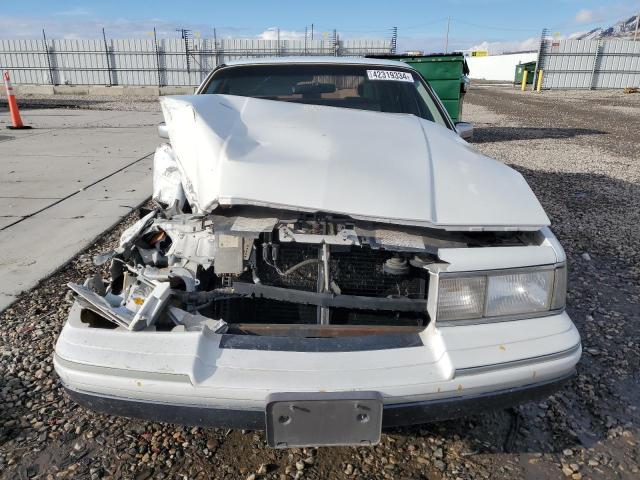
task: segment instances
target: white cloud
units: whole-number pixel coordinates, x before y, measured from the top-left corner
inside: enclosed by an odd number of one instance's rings
[[[532,37],[525,40],[501,41],[490,42],[486,41],[474,45],[469,48],[469,50],[486,50],[491,54],[499,54],[507,52],[530,51],[538,49],[540,38]]]
[[[292,40],[303,39],[305,34],[303,32],[280,30],[279,35],[280,40]],[[278,40],[278,27],[270,27],[258,35],[258,38],[265,40]]]
[[[184,25],[155,18],[135,20],[125,19],[116,19],[102,20],[78,15],[60,16],[54,16],[46,18],[30,17],[18,17],[0,14],[0,38],[10,39],[15,38],[42,38],[42,30],[44,29],[48,38],[53,39],[99,39],[102,35],[102,28],[104,28],[108,38],[149,38],[154,26],[159,37],[171,37],[175,38],[180,35],[175,29],[182,27],[191,28],[193,32],[200,32],[202,37],[213,37],[212,26],[194,24]]]
[[[575,21],[578,23],[591,23],[596,21],[596,17],[593,11],[591,10],[586,9],[582,9],[576,14]]]
[[[6,39],[19,38],[42,38],[42,28],[49,39],[98,39],[102,37],[102,28],[104,28],[107,38],[150,38],[150,33],[155,27],[158,37],[165,37],[178,38],[180,34],[175,29],[182,28],[187,28],[191,30],[195,37],[208,38],[213,38],[213,27],[209,24],[202,24],[182,23],[178,21],[172,22],[158,18],[134,19],[121,18],[109,19],[94,18],[90,12],[82,13],[79,9],[73,11],[61,12],[50,17],[22,17],[0,14],[0,38]],[[277,40],[277,27],[269,28],[258,34],[251,30],[243,28],[225,27],[219,27],[217,30],[218,38],[256,38]],[[280,38],[284,40],[304,38],[304,32],[289,30],[280,30]]]
[[[479,39],[471,37],[461,38],[453,36],[449,39],[448,48],[449,52],[459,51],[480,50],[487,50],[491,55],[507,52],[530,51],[538,51],[540,38],[536,36],[522,40],[522,39],[498,41],[478,41]],[[444,52],[444,40],[443,36],[406,36],[400,35],[398,42],[398,52],[420,50],[427,54]]]

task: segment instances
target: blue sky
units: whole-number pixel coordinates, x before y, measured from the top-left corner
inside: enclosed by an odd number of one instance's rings
[[[547,26],[551,31],[566,35],[600,26],[608,26],[640,10],[640,0],[538,0],[534,1],[500,0],[383,1],[379,0],[320,0],[311,2],[300,0],[229,0],[222,2],[181,0],[127,1],[117,0],[89,2],[70,0],[0,0],[0,38],[28,37],[39,38],[43,27],[50,38],[97,38],[103,26],[109,38],[144,37],[154,26],[162,36],[176,36],[175,28],[188,27],[203,36],[211,36],[215,26],[221,36],[275,38],[275,27],[280,28],[281,38],[298,38],[313,23],[319,36],[336,28],[343,38],[364,38],[388,36],[391,27],[397,26],[399,30],[399,50],[422,49],[428,51],[443,50],[447,17],[451,17],[449,43],[451,50],[487,46],[492,50],[514,50],[535,47],[542,28]]]

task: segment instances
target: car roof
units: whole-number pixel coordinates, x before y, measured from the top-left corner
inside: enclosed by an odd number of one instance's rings
[[[315,56],[285,56],[281,57],[267,57],[243,59],[226,62],[224,64],[229,66],[242,65],[260,65],[283,64],[351,64],[358,64],[376,66],[411,68],[408,64],[395,60],[357,57]]]

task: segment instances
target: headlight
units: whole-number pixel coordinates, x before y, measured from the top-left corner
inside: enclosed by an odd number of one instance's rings
[[[483,317],[484,308],[484,301],[486,286],[486,278],[482,276],[463,278],[465,277],[441,278],[439,283],[438,302],[438,312],[437,316],[438,320],[466,319]]]
[[[566,267],[563,265],[556,268],[521,269],[496,273],[490,272],[484,274],[441,276],[439,280],[437,310],[437,321],[443,321],[501,317],[544,312],[564,308],[566,293]]]

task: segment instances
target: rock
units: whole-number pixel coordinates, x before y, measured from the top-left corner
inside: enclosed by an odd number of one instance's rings
[[[566,450],[562,450],[564,451],[562,452],[564,456],[571,456],[573,455],[573,451],[570,449],[564,449]]]
[[[295,464],[296,470],[300,471],[304,470],[305,466],[305,463],[302,461],[297,461]]]
[[[218,446],[218,442],[216,439],[210,438],[207,441],[206,446],[210,451],[215,450]]]
[[[588,252],[584,252],[581,256],[585,261],[591,261],[591,257]]]
[[[347,475],[352,475],[354,471],[354,468],[352,464],[347,464],[345,469],[344,472]]]
[[[249,474],[246,478],[246,480],[256,480],[256,474],[254,473]]]
[[[146,480],[152,477],[153,473],[153,469],[144,469],[139,473],[135,476],[135,480]]]
[[[569,466],[566,465],[562,467],[562,471],[564,475],[568,477],[572,476],[574,472],[573,471]]]

